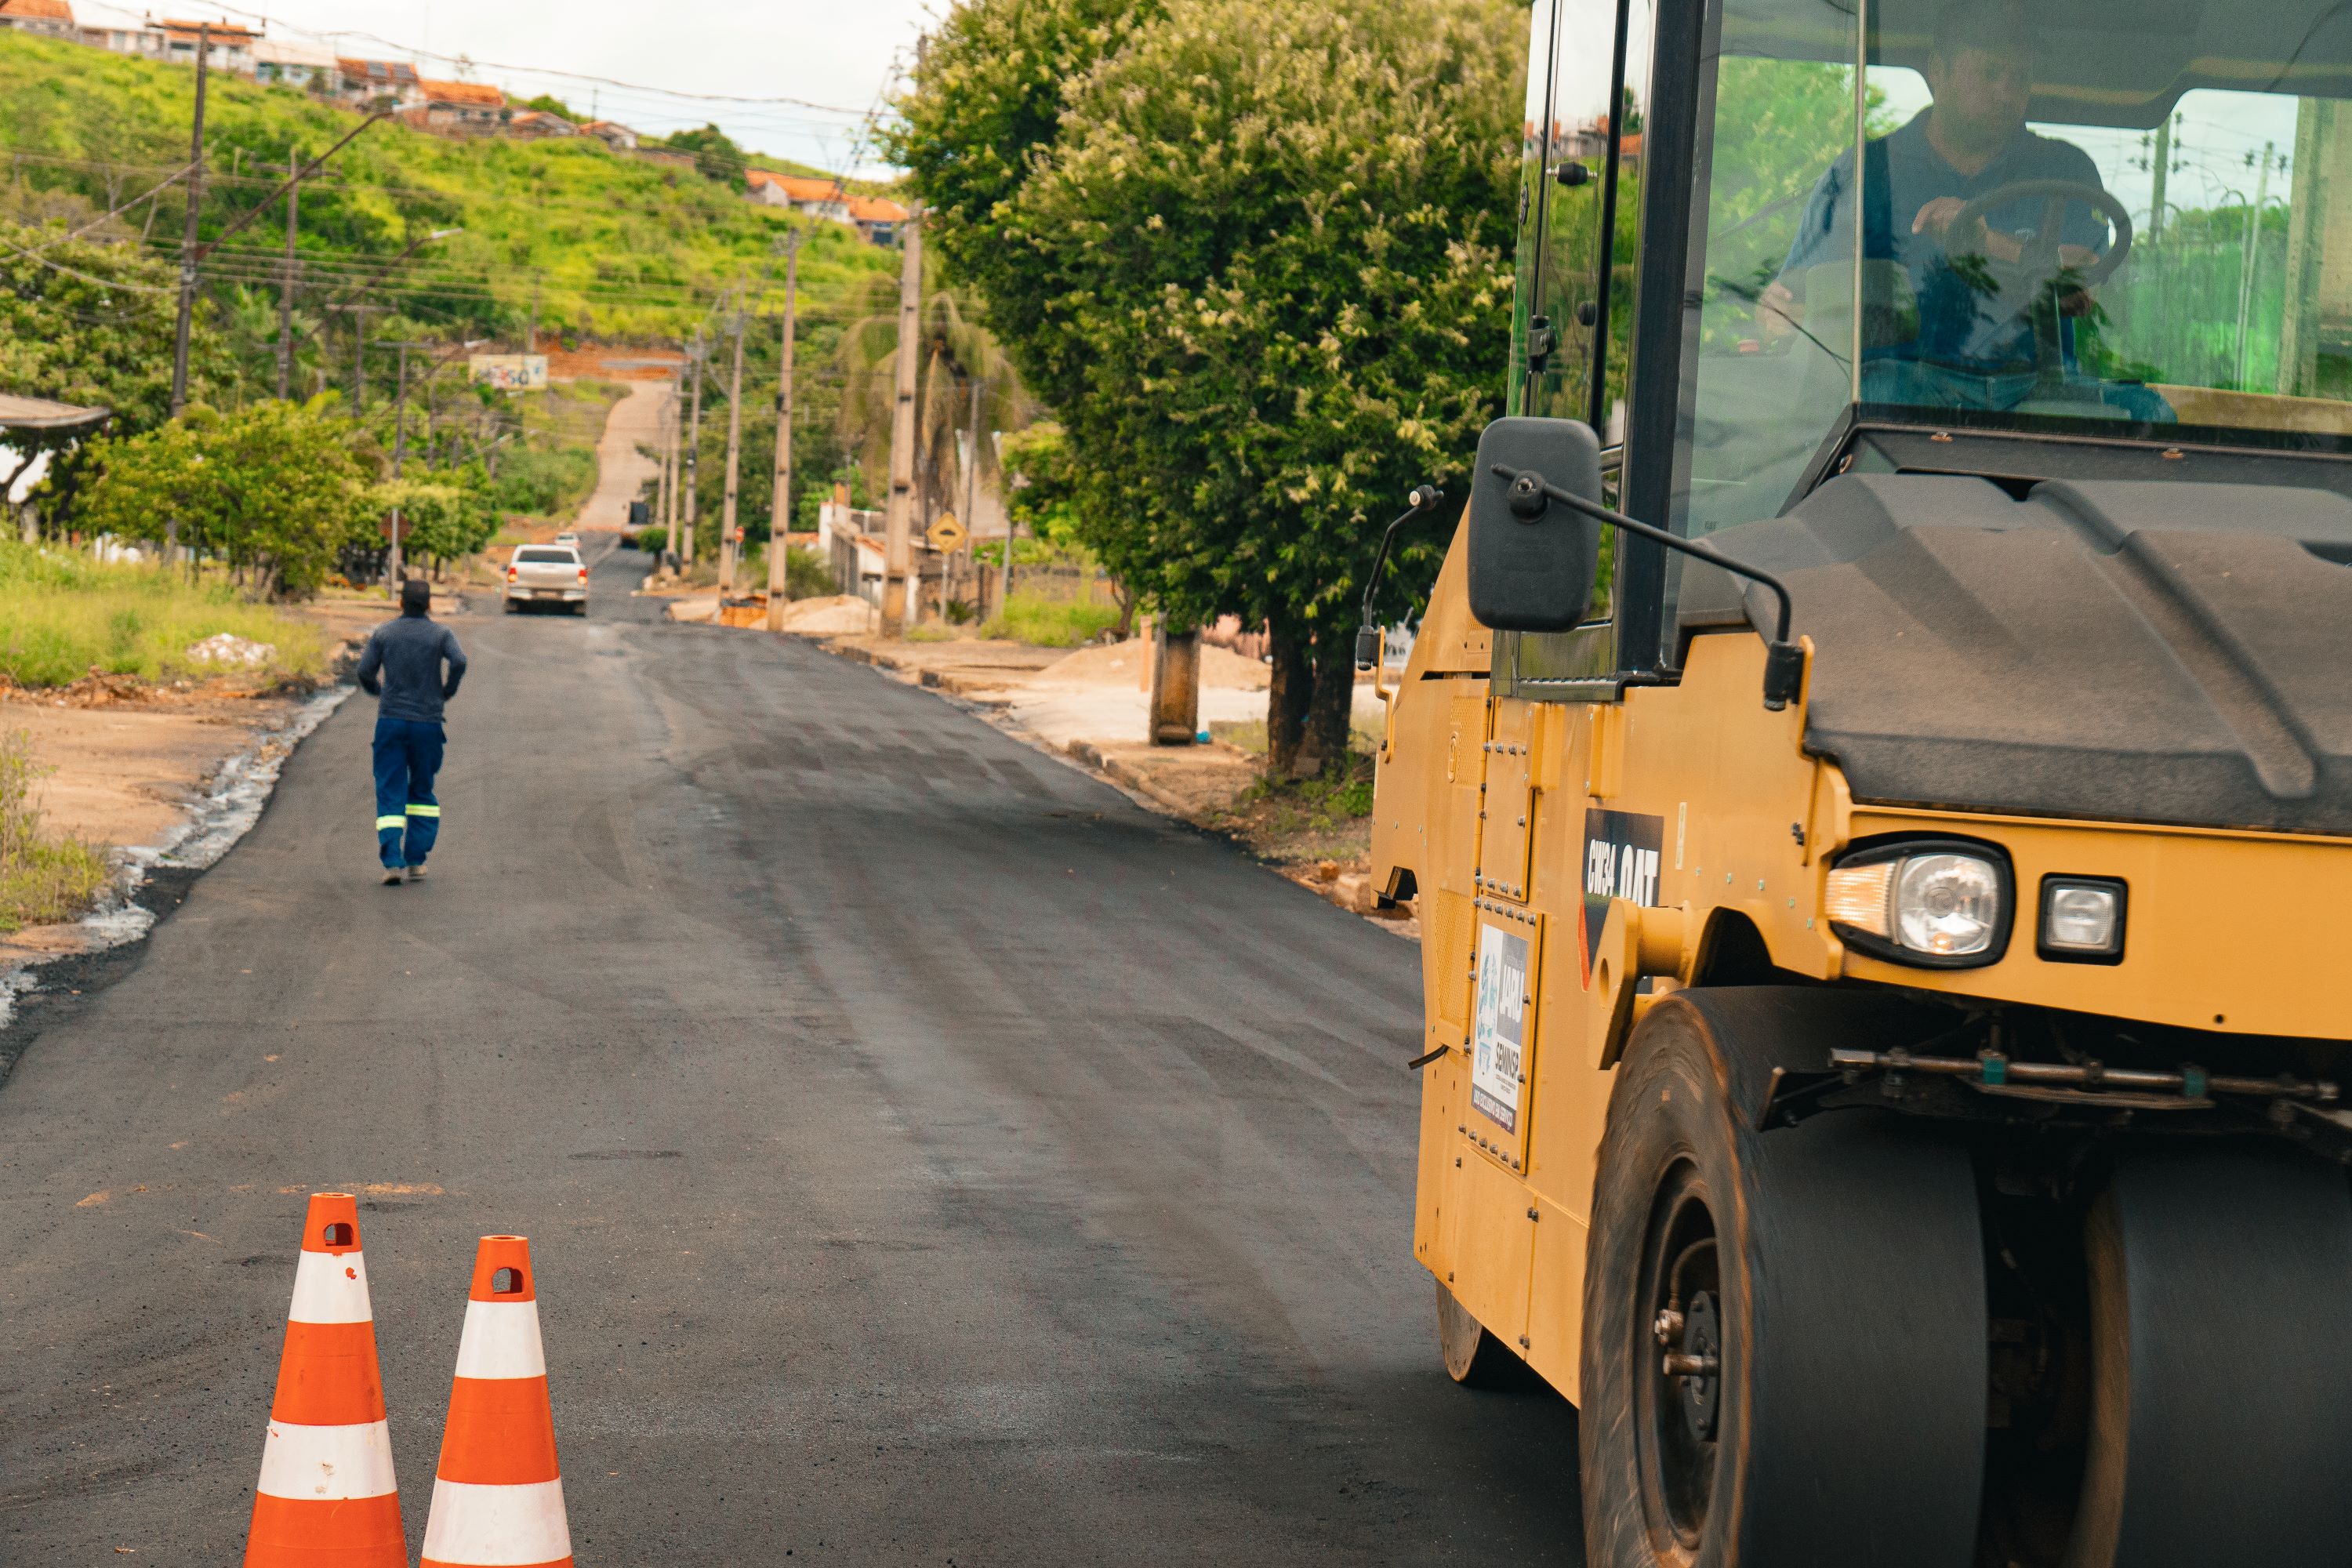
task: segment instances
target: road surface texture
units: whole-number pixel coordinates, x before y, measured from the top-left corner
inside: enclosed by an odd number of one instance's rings
[[[645,557],[601,562],[592,617],[461,618],[473,670],[453,710],[441,846],[425,885],[378,887],[365,754],[373,705],[355,697],[293,758],[264,820],[141,947],[27,1004],[0,1117],[0,1563],[235,1563],[251,1503],[308,1188],[357,1189],[411,1544],[420,1542],[477,1235],[516,1230],[531,1237],[574,1546],[582,1564],[1574,1563],[1579,1534],[1573,1413],[1548,1390],[1473,1394],[1443,1376],[1429,1280],[1409,1256],[1418,963],[1412,948],[929,695],[785,639],[661,622],[626,594]]]

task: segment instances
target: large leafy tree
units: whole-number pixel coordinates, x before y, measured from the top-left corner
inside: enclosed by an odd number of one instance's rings
[[[1233,613],[1270,625],[1276,658],[1268,723],[1276,768],[1297,772],[1342,752],[1352,686],[1352,606],[1383,526],[1413,482],[1461,474],[1483,424],[1497,411],[1509,293],[1504,225],[1515,194],[1521,20],[1493,0],[1175,0],[1115,11],[1089,0],[977,0],[951,13],[908,101],[895,152],[912,172],[940,249],[989,300],[991,323],[1066,430],[1088,545],[1174,619]],[[1402,563],[1400,593],[1427,583],[1438,550],[1423,542]]]
[[[231,414],[194,406],[185,416],[141,434],[95,442],[91,455],[97,473],[83,502],[84,525],[125,538],[161,540],[168,519],[178,522],[180,542],[215,553],[282,595],[307,595],[321,583],[341,547],[372,532],[381,508],[362,455],[365,444],[329,395],[304,405],[262,399]]]

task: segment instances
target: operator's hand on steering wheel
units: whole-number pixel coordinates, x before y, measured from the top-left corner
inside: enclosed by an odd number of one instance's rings
[[[1768,340],[1785,338],[1796,330],[1803,312],[1793,292],[1777,279],[1766,286],[1758,298],[1755,316],[1762,336]]]
[[[1911,225],[1911,233],[1933,237],[1949,253],[1993,254],[1996,242],[2009,237],[1993,235],[1979,218],[1971,226],[1975,233],[1953,233],[1953,221],[1969,205],[1962,198],[1947,196],[1931,200],[1919,208]],[[2013,240],[2010,242],[2010,255],[1994,257],[1998,259],[2015,260],[2017,252]]]

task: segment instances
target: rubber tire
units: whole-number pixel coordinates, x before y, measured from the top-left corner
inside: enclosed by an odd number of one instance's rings
[[[1751,988],[1680,992],[1658,1003],[1635,1029],[1617,1070],[1599,1157],[1585,1282],[1580,1443],[1588,1568],[1969,1568],[1982,1484],[1988,1351],[1986,1287],[1976,1184],[1969,1153],[1934,1127],[1873,1110],[1844,1110],[1759,1135],[1737,1109],[1729,1089],[1759,1058],[1787,1059],[1805,1017],[1801,991]],[[1679,1540],[1643,1487],[1640,1399],[1663,1352],[1653,1335],[1648,1268],[1654,1198],[1687,1161],[1715,1223],[1723,1346],[1710,1499],[1695,1544]]]
[[[503,613],[510,616],[517,613],[519,607],[517,602],[509,597],[502,600]]]
[[[1443,1280],[1435,1280],[1435,1289],[1441,1357],[1452,1381],[1465,1387],[1489,1389],[1506,1385],[1518,1374],[1521,1363],[1508,1348],[1462,1307]]]
[[[585,601],[578,601],[567,606],[569,614],[584,618],[587,613],[587,605]]]
[[[2091,1284],[2093,1435],[2069,1568],[2184,1568],[2229,1563],[2341,1563],[2352,1553],[2352,1357],[2342,1329],[2346,1302],[2352,1298],[2352,1198],[2341,1169],[2291,1148],[2212,1144],[2126,1151],[2085,1222],[2085,1253]]]

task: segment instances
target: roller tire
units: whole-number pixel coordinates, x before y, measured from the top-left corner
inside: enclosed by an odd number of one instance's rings
[[[1470,1388],[1491,1389],[1510,1386],[1521,1374],[1519,1359],[1461,1305],[1443,1280],[1435,1281],[1440,1351],[1447,1373],[1455,1383]]]
[[[1927,1128],[1873,1111],[1843,1111],[1759,1135],[1739,1110],[1731,1089],[1758,1065],[1804,1052],[1804,993],[1755,988],[1685,992],[1659,1002],[1636,1028],[1618,1068],[1599,1159],[1585,1281],[1580,1450],[1589,1568],[1969,1568],[1980,1501],[1987,1365],[1985,1278],[1974,1172],[1965,1150]],[[1654,1300],[1668,1255],[1713,1258],[1720,1332],[1712,1443],[1681,1412],[1696,1384],[1663,1375]],[[1713,1218],[1715,1245],[1700,1252],[1688,1238],[1696,1202]]]
[[[2204,1568],[2216,1563],[2343,1563],[2352,1549],[2352,1355],[2342,1323],[2352,1291],[2352,1200],[2342,1170],[2291,1148],[2210,1144],[2126,1151],[2084,1226],[2092,1312],[2092,1441],[2067,1568]]]

